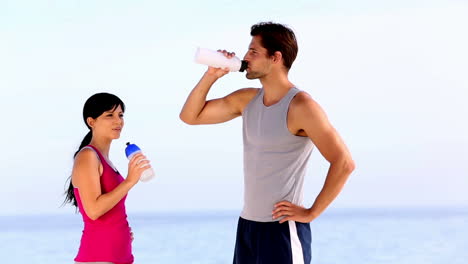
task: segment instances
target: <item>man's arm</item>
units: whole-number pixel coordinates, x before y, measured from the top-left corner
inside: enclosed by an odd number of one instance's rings
[[[212,85],[221,77],[229,72],[226,70],[213,68],[209,67],[208,71],[203,76],[188,97],[180,113],[180,119],[186,123],[191,125],[208,124],[213,124],[225,122],[241,115],[244,108],[251,99],[255,96],[257,89],[253,88],[247,88],[238,90],[224,97],[207,101],[206,100],[207,95]]]
[[[296,97],[290,107],[290,124],[299,131],[303,131],[313,142],[325,159],[331,164],[323,187],[311,208],[307,209],[293,204],[287,201],[283,201],[276,204],[273,213],[273,218],[277,218],[283,216],[287,216],[279,222],[281,223],[290,220],[301,222],[310,222],[319,216],[331,203],[338,195],[341,191],[348,177],[354,169],[355,165],[350,153],[345,144],[337,132],[329,122],[324,112],[321,108],[308,94],[301,92]]]

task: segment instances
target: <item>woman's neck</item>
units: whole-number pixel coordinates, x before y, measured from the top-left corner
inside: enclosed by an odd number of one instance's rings
[[[90,143],[90,145],[91,145],[98,149],[101,154],[106,158],[109,159],[109,153],[111,142],[111,140],[106,140],[95,138],[93,137]]]

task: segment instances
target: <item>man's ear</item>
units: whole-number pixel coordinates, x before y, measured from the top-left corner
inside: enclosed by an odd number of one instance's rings
[[[86,121],[88,125],[88,126],[92,128],[93,127],[95,123],[95,119],[91,118],[92,117],[88,117],[86,120]]]
[[[282,53],[280,51],[276,51],[273,55],[272,58],[273,56],[273,61],[274,63],[278,63],[282,61]]]

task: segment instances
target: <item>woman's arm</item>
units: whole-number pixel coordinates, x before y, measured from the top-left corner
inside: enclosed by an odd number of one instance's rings
[[[100,176],[99,168],[100,162],[94,150],[90,149],[84,149],[76,156],[72,174],[72,180],[74,187],[78,188],[85,213],[90,219],[95,220],[107,212],[115,206],[128,192],[138,181],[142,173],[150,165],[148,160],[140,161],[146,157],[141,154],[135,155],[129,162],[129,172],[127,178],[113,190],[111,192],[104,194],[101,193]],[[137,162],[140,162],[137,167]]]

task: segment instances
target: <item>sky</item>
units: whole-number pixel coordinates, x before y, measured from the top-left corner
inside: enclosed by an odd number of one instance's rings
[[[286,5],[284,1],[205,1],[201,3],[177,1],[77,1],[25,1],[1,0],[0,5],[0,108],[2,115],[0,165],[2,185],[0,192],[0,215],[47,214],[68,214],[74,210],[69,206],[61,207],[65,183],[71,172],[73,155],[87,131],[81,116],[83,104],[88,97],[97,92],[109,92],[117,95],[126,103],[125,126],[121,138],[112,143],[110,158],[125,176],[128,163],[124,154],[125,142],[138,144],[152,162],[157,178],[147,183],[139,183],[130,192],[126,203],[128,212],[140,212],[241,210],[243,193],[242,136],[241,118],[219,125],[189,126],[180,121],[178,116],[187,96],[207,68],[193,62],[196,47],[230,50],[243,57],[250,41],[250,26],[260,21],[273,21],[291,26],[298,40],[299,54],[288,76],[294,84],[311,95],[322,107],[350,150],[357,166],[341,193],[329,208],[402,208],[423,207],[466,208],[468,204],[468,105],[468,37],[466,33],[468,6],[467,1],[364,1],[296,1]],[[322,187],[329,165],[315,148],[310,160],[304,187],[304,205],[310,206]],[[243,73],[230,73],[215,84],[209,94],[209,98],[221,97],[239,88],[262,86],[258,80],[247,80]]]

